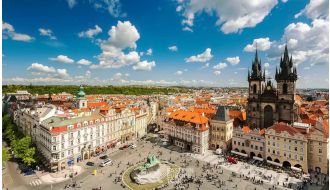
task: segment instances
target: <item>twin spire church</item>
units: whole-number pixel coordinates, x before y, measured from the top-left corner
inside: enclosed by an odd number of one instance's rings
[[[290,58],[286,44],[285,46],[284,55],[281,57],[279,70],[276,68],[275,78],[276,82],[276,89],[271,80],[266,78],[264,69],[262,72],[261,64],[261,60],[259,59],[257,49],[255,54],[255,58],[252,64],[252,71],[248,71],[249,92],[247,110],[248,115],[247,117],[249,126],[252,128],[267,128],[271,126],[276,122],[294,123],[297,119],[297,107],[295,104],[295,97],[297,74],[296,68],[293,64],[292,59],[292,54]]]

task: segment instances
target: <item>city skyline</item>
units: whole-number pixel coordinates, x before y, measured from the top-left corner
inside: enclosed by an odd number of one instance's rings
[[[328,88],[329,67],[328,62],[329,27],[327,1],[280,1],[272,0],[260,2],[247,1],[201,2],[192,0],[186,1],[132,2],[115,0],[111,1],[91,1],[61,0],[51,4],[41,1],[36,1],[32,4],[18,1],[4,1],[3,24],[3,84],[57,84],[124,85],[159,85],[172,86],[176,85],[193,86],[230,87],[248,87],[247,76],[257,46],[263,68],[266,68],[266,74],[274,79],[275,69],[279,64],[279,59],[284,49],[284,44],[288,44],[289,52],[293,57],[293,61],[297,66],[298,75],[297,88]]]

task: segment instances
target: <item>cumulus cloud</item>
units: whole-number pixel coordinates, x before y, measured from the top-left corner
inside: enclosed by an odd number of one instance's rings
[[[28,67],[27,70],[32,70],[42,72],[48,73],[52,73],[56,72],[55,68],[53,67],[51,67],[37,63],[32,63],[31,66]]]
[[[74,63],[74,60],[65,55],[58,55],[57,57],[53,58],[49,58],[49,60],[60,62],[68,64]]]
[[[148,56],[152,55],[153,51],[151,48],[149,48],[146,53],[146,55],[150,55]]]
[[[206,0],[202,1],[196,0],[190,0],[186,1],[178,2],[178,6],[180,6],[183,8],[179,8],[179,12],[184,18],[182,21],[182,25],[184,26],[184,30],[191,31],[194,24],[195,17],[200,14],[204,12],[210,15],[214,15],[218,18],[215,24],[219,27],[221,31],[227,34],[230,33],[235,33],[240,31],[245,28],[255,27],[259,23],[266,17],[277,4],[277,0],[265,0],[261,1],[241,0],[220,0],[216,1],[212,0]]]
[[[34,38],[26,34],[19,33],[15,32],[15,31],[14,27],[10,24],[5,22],[2,22],[2,27],[3,39],[9,39],[7,38],[17,41],[29,42],[33,40]]]
[[[179,75],[178,76],[183,74],[184,73],[180,70],[179,70],[175,72],[175,75]]]
[[[176,47],[175,45],[173,46],[168,47],[168,48],[170,51],[174,51],[174,52],[178,51],[177,45]]]
[[[42,36],[48,36],[50,39],[55,40],[56,40],[56,38],[53,33],[52,30],[48,29],[41,28],[37,29],[39,30],[39,34]]]
[[[226,61],[230,63],[232,65],[236,65],[240,62],[240,58],[237,56],[235,57],[230,57],[226,58]]]
[[[215,75],[220,75],[221,73],[221,71],[217,70],[215,71],[214,72]]]
[[[120,68],[125,66],[137,64],[133,69],[136,70],[148,70],[155,66],[155,61],[150,62],[146,61],[140,61],[140,57],[139,53],[134,50],[138,47],[136,43],[139,39],[140,35],[135,26],[128,21],[122,22],[118,20],[117,26],[112,26],[110,30],[108,31],[109,37],[107,40],[103,40],[100,42],[100,46],[102,53],[97,56],[99,64],[89,66],[93,69],[100,68]],[[127,49],[128,53],[123,52]]]
[[[211,49],[209,48],[207,48],[203,53],[189,57],[190,58],[185,58],[185,61],[188,62],[205,62],[210,60],[213,56],[211,53]]]
[[[202,69],[207,68],[208,68],[210,64],[209,63],[205,63],[205,65],[201,67]]]
[[[85,31],[83,31],[79,33],[78,34],[79,37],[90,38],[92,38],[103,31],[102,30],[98,25],[95,25],[95,28],[92,28]]]
[[[92,63],[88,60],[84,59],[80,59],[77,63],[77,64],[82,65],[89,65]]]
[[[310,18],[313,19],[321,18],[322,19],[328,19],[329,15],[329,1],[327,0],[310,0],[309,4],[305,5],[307,6],[297,14],[296,13],[295,18],[297,18],[303,15],[305,15]]]
[[[268,37],[266,38],[262,38],[254,39],[252,44],[249,44],[245,46],[244,51],[248,52],[252,52],[256,50],[257,47],[258,51],[265,51],[269,49],[270,49],[271,45],[271,43],[272,43]]]
[[[154,61],[149,62],[147,61],[141,61],[143,62],[138,62],[137,64],[133,66],[133,70],[147,71],[151,71],[153,67],[157,66],[156,65]]]
[[[290,40],[288,42],[288,47],[289,51],[292,55],[294,63],[298,65],[302,63],[310,63],[311,66],[318,65],[327,65],[329,61],[329,35],[329,21],[321,19],[316,19],[312,21],[311,25],[302,22],[294,23],[289,24],[285,29],[283,34],[282,41],[278,41],[272,45],[272,47],[267,53],[268,59],[279,59],[284,50],[285,42],[283,42],[285,38]]]
[[[212,67],[214,68],[212,69],[219,70],[223,69],[227,67],[227,64],[225,63],[220,63],[218,64]]]
[[[55,69],[54,67],[50,67],[42,64],[37,63],[33,63],[27,68],[27,70],[31,71],[33,75],[43,75],[47,74],[50,77],[67,78],[69,77],[69,74],[68,74],[66,69]]]
[[[267,68],[271,65],[269,63],[265,63],[264,66],[264,68]]]

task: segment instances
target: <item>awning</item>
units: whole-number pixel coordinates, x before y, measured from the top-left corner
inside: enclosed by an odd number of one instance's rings
[[[277,166],[282,167],[282,164],[268,160],[267,159],[267,163]]]
[[[259,157],[254,156],[253,159],[260,161],[263,161],[263,159]]]
[[[231,153],[236,154],[241,156],[248,157],[248,155],[243,153],[237,152],[232,150]]]
[[[291,166],[291,169],[296,171],[301,172],[302,170],[302,169],[297,167]]]

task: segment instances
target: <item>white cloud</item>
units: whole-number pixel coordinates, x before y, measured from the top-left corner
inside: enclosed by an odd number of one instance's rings
[[[69,8],[73,8],[77,3],[76,0],[67,0],[67,1]]]
[[[215,75],[220,75],[221,73],[221,71],[217,70],[215,71],[214,72]]]
[[[267,68],[271,65],[269,63],[265,63],[264,66],[264,68]]]
[[[91,78],[91,73],[92,75],[91,71],[87,70],[85,74],[86,79],[87,78]]]
[[[57,69],[57,76],[61,78],[65,78],[69,77],[69,74],[68,74],[66,69]]]
[[[175,72],[175,75],[179,75],[178,76],[183,74],[183,72],[179,70]]]
[[[61,55],[56,56],[58,57],[53,58],[49,58],[49,60],[60,62],[68,64],[74,63],[74,60],[68,57],[69,56]]]
[[[221,31],[225,33],[235,33],[240,31],[245,28],[254,27],[264,19],[278,3],[277,0],[265,0],[261,1],[241,0],[220,0],[216,1],[212,0],[205,0],[201,1],[197,0],[190,0],[186,1],[182,1],[178,6],[182,6],[180,13],[184,18],[182,24],[185,29],[189,31],[194,24],[195,16],[200,15],[204,12],[210,15],[215,15],[217,18],[216,25],[220,27]]]
[[[183,9],[183,7],[179,5],[179,6],[176,7],[176,11],[179,12]]]
[[[121,5],[120,0],[90,0],[89,2],[93,4],[95,9],[101,9],[105,10],[111,15],[116,18],[119,17],[125,17],[126,15],[126,13],[122,13],[121,9]]]
[[[151,48],[149,48],[146,53],[146,55],[152,55],[153,51]]]
[[[209,48],[207,48],[204,52],[195,56],[192,56],[188,58],[185,58],[185,61],[188,62],[205,62],[210,60],[213,56],[211,53],[211,49]]]
[[[226,61],[230,63],[232,65],[236,65],[240,62],[240,58],[237,56],[235,57],[230,57],[226,58]]]
[[[127,48],[131,48],[135,49],[137,47],[136,42],[138,39],[139,41],[140,36],[139,32],[137,30],[134,25],[133,25],[128,21],[123,22],[119,21],[118,22],[117,26],[112,26],[111,31],[110,29],[108,33],[110,37],[108,40],[108,41],[110,44],[111,45],[122,49]]]
[[[54,67],[50,67],[42,64],[36,63],[32,63],[31,66],[28,67],[27,70],[32,71],[32,75],[43,75],[47,74],[50,78],[51,77],[68,78],[69,76],[66,69],[55,69]]]
[[[296,13],[295,18],[297,18],[300,16],[305,15],[310,18],[313,19],[321,18],[322,19],[328,19],[329,15],[329,1],[327,0],[310,0],[309,4],[305,5],[307,6],[297,14]]]
[[[84,59],[80,59],[77,63],[77,64],[84,65],[89,65],[92,63],[88,60]]]
[[[190,27],[186,26],[181,30],[186,31],[193,32],[193,31]]]
[[[258,50],[259,51],[265,51],[269,49],[270,49],[272,43],[268,37],[266,38],[262,38],[254,39],[252,44],[249,44],[245,46],[244,51],[248,52],[252,52],[256,50],[256,46]]]
[[[227,64],[225,63],[220,63],[216,65],[212,68],[214,69],[217,70],[219,70],[223,69],[227,67]]]
[[[2,29],[3,35],[3,39],[7,39],[9,38],[13,40],[18,41],[29,42],[33,40],[34,38],[26,34],[16,33],[14,28],[11,24],[3,22],[2,23]]]
[[[174,51],[174,52],[178,51],[177,45],[176,47],[175,45],[173,46],[168,47],[168,48],[170,51]]]
[[[95,28],[88,29],[87,31],[83,31],[78,34],[79,37],[92,38],[103,31],[102,30],[98,25],[95,25]]]
[[[157,66],[156,65],[154,61],[149,62],[147,61],[141,61],[143,62],[138,62],[137,64],[133,66],[133,70],[149,71],[151,71],[153,67]]]
[[[310,25],[301,22],[289,24],[285,29],[282,39],[282,41],[285,39],[289,39],[288,43],[288,47],[289,51],[292,55],[293,61],[296,65],[303,63],[308,63],[312,66],[317,65],[328,65],[329,59],[329,21],[320,19],[314,19]],[[275,42],[277,43],[273,43],[271,48],[268,52],[267,55],[269,59],[274,59],[278,60],[284,50],[285,42],[279,41]]]
[[[48,29],[40,28],[38,29],[41,36],[48,36],[50,39],[55,40],[56,40],[56,38],[53,34],[52,30]]]
[[[100,42],[100,46],[102,53],[97,56],[98,60],[99,60],[99,64],[95,65],[91,65],[90,68],[94,69],[99,68],[119,68],[130,65],[136,64],[132,69],[139,70],[148,70],[155,66],[155,61],[150,62],[146,61],[140,61],[140,57],[138,52],[134,50],[130,51],[132,49],[137,49],[136,41],[140,39],[140,35],[135,26],[128,21],[122,22],[118,20],[117,26],[112,26],[108,33],[109,34],[109,38]],[[123,53],[126,49],[128,53]]]
[[[47,66],[37,63],[32,63],[31,66],[28,67],[27,70],[32,70],[41,72],[50,73],[55,73],[56,71],[54,67],[51,67]]]

